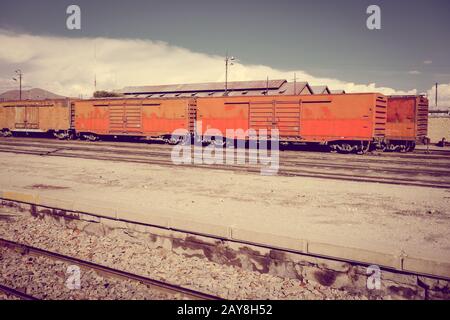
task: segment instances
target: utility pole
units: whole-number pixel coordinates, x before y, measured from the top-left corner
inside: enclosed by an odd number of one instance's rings
[[[97,84],[96,71],[97,63],[96,48],[96,44],[94,41],[94,92],[98,91],[97,90]]]
[[[296,95],[297,94],[296,91],[296,73],[294,73],[294,80],[293,78],[294,82],[294,93],[292,94]]]
[[[436,83],[435,86],[435,106],[437,110],[438,102],[438,83]]]
[[[21,70],[19,69],[14,72],[17,74],[19,80],[16,79],[18,78],[16,77],[12,79],[17,82],[18,81],[19,81],[19,100],[22,100],[22,80],[23,74]]]
[[[225,61],[225,91],[224,95],[227,96],[228,94],[228,67],[232,65],[233,65],[233,61],[236,59],[232,56],[230,57],[228,56],[228,52],[227,50]]]

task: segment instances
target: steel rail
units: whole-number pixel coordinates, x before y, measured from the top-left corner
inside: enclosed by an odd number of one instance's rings
[[[56,260],[60,260],[98,271],[116,278],[130,279],[158,289],[172,294],[177,293],[182,294],[191,299],[196,300],[223,300],[220,297],[198,291],[162,281],[136,274],[102,265],[92,262],[54,252],[39,248],[9,240],[0,238],[0,245],[7,248],[17,248],[24,251],[25,253],[29,253],[40,256],[44,256]]]
[[[370,169],[372,170],[384,167],[385,171],[400,172],[399,168],[392,168],[392,165],[397,164],[404,167],[403,165],[427,167],[421,170],[421,173],[427,173],[426,170],[439,175],[446,172],[450,165],[450,158],[428,155],[402,158],[399,153],[393,158],[388,156],[372,155],[357,156],[355,155],[343,155],[329,154],[323,155],[309,152],[305,153],[289,152],[282,151],[280,154],[280,161],[282,164],[289,163],[312,166],[311,164],[321,165],[327,167],[331,164],[337,168],[339,164],[344,167],[346,166],[352,169]],[[46,141],[40,144],[34,143],[8,142],[0,140],[0,145],[7,149],[11,147],[24,148],[30,148],[37,150],[44,148],[48,148],[53,151],[42,150],[43,154],[48,153],[53,153],[57,150],[64,151],[64,150],[85,152],[92,152],[116,154],[140,155],[144,156],[164,158],[170,156],[170,148],[156,150],[152,147],[150,150],[137,145],[117,147],[114,144],[109,147],[102,144],[92,145],[84,143],[74,145],[69,143],[49,143]],[[417,168],[409,169],[412,173],[417,173]],[[369,164],[379,168],[366,168]],[[403,172],[408,173],[408,169],[403,167]],[[444,170],[437,173],[437,168],[441,168]],[[383,166],[388,164],[391,168]]]
[[[17,297],[23,300],[41,300],[33,296],[7,286],[0,284],[0,291],[2,291],[10,295],[16,296]]]
[[[348,158],[328,159],[325,157],[299,157],[295,158],[281,154],[280,164],[287,164],[330,167],[339,168],[363,169],[379,170],[397,172],[417,172],[417,168],[408,169],[406,168],[401,169],[383,166],[384,165],[392,165],[394,164],[427,167],[420,173],[435,173],[440,175],[450,167],[450,158],[448,163],[441,162],[425,163],[422,161],[401,161],[372,158]],[[155,152],[151,150],[145,150],[135,149],[123,150],[99,148],[67,147],[59,147],[48,145],[31,146],[19,144],[8,144],[8,146],[12,146],[17,148],[2,148],[5,144],[0,143],[0,149],[5,152],[17,150],[23,150],[27,148],[36,152],[41,149],[40,155],[47,155],[61,151],[63,152],[68,151],[91,152],[118,155],[119,151],[121,155],[144,156],[166,159],[170,156],[170,152]],[[436,168],[442,168],[445,170],[439,172]],[[235,151],[235,154],[241,157],[242,155]],[[369,164],[373,167],[368,168]],[[438,159],[442,161],[447,159]]]
[[[53,145],[70,145],[79,146],[102,147],[129,148],[142,148],[145,146],[149,146],[153,149],[158,149],[163,151],[172,148],[172,145],[156,143],[151,143],[140,141],[128,142],[130,141],[113,141],[109,140],[105,141],[94,141],[72,140],[57,140],[53,138],[40,138],[18,137],[7,137],[9,138],[0,137],[0,143],[5,143],[7,144],[15,142],[20,143],[38,143],[42,142]],[[389,158],[393,157],[404,158],[413,158],[426,156],[426,158],[432,158],[439,155],[444,156],[450,156],[450,150],[430,150],[431,153],[426,153],[426,149],[417,149],[413,152],[408,153],[392,152],[377,152],[375,156],[379,159],[384,157]],[[322,151],[298,149],[296,150],[291,147],[280,146],[280,151],[287,154],[295,155],[301,153],[304,155],[308,153],[308,156],[320,156],[324,154],[328,157],[338,155],[347,158],[349,154],[344,154],[325,153]],[[363,156],[364,158],[374,156],[369,153]],[[357,156],[354,154],[350,154],[352,156]]]
[[[323,157],[311,159],[315,162],[309,161],[308,157],[291,159],[291,157],[287,158],[283,156],[281,159],[281,164],[307,165],[310,166],[320,166],[328,168],[334,168],[370,170],[378,170],[387,172],[402,173],[416,173],[418,168],[403,168],[401,169],[383,166],[383,164],[389,165],[396,164],[407,164],[411,166],[426,166],[426,168],[421,170],[421,173],[441,175],[450,167],[450,163],[435,162],[431,163],[404,161],[396,161],[365,158],[364,159],[354,158],[347,159],[341,158],[337,160],[343,160],[331,162],[327,158]],[[98,148],[100,149],[77,147],[61,147],[56,149],[52,146],[47,145],[33,146],[11,144],[12,146],[19,147],[18,151],[28,147],[38,153],[37,149],[52,148],[50,151],[46,150],[42,150],[42,155],[48,155],[60,151],[69,151],[92,152],[100,153],[117,154],[118,150]],[[163,158],[168,157],[169,152],[155,152],[144,150],[130,150],[119,152],[123,155],[143,156],[147,156]],[[2,151],[14,151],[13,148],[2,148]],[[350,163],[355,161],[355,165]],[[435,170],[441,168],[445,170]],[[0,149],[2,144],[0,142]]]
[[[287,176],[295,176],[350,181],[379,183],[439,188],[450,188],[450,182],[434,180],[420,180],[412,178],[374,176],[357,174],[335,173],[314,172],[294,167],[281,167],[277,174]],[[49,151],[2,149],[0,146],[0,152],[46,156],[56,156],[61,157],[108,161],[137,163],[148,164],[154,164],[166,166],[176,166],[171,162],[166,160],[150,159],[143,159],[117,156],[116,152],[106,156],[63,152],[65,153],[54,153],[60,149]],[[252,167],[235,165],[208,165],[180,164],[179,167],[190,167],[208,169],[232,171],[241,171],[251,173],[255,173],[260,172],[261,168],[256,166]],[[387,171],[382,168],[353,168],[353,170],[367,170],[380,172]],[[437,176],[441,176],[445,171],[432,171]],[[405,169],[396,169],[392,172],[405,172]],[[324,167],[331,168],[335,168],[334,164],[328,164]],[[412,172],[417,173],[423,173],[415,168]],[[314,164],[307,163],[311,166],[309,168],[314,167]],[[411,173],[411,169],[406,172]]]

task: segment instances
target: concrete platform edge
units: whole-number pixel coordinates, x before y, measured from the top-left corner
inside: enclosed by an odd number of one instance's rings
[[[326,243],[311,242],[306,239],[297,239],[279,235],[263,233],[249,230],[174,218],[167,218],[155,215],[146,216],[143,218],[142,214],[137,217],[136,221],[122,220],[120,216],[121,209],[117,206],[109,207],[104,204],[94,204],[81,200],[77,201],[57,199],[45,196],[35,192],[26,193],[21,190],[0,190],[0,199],[33,205],[54,208],[60,210],[80,213],[108,219],[146,224],[165,229],[174,229],[188,233],[196,233],[221,239],[269,247],[274,247],[278,249],[297,252],[301,254],[305,254],[339,260],[346,260],[366,264],[373,264],[396,270],[450,279],[450,262],[430,260],[417,257],[409,256],[406,252],[398,256],[388,253],[377,252],[370,250],[340,246]]]

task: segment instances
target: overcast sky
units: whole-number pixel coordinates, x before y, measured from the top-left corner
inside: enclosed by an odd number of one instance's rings
[[[294,71],[310,80],[330,80],[333,85],[372,85],[404,92],[428,92],[436,81],[441,83],[448,92],[450,102],[450,0],[409,1],[323,0],[271,1],[259,0],[223,1],[207,0],[89,1],[43,0],[39,1],[1,0],[0,5],[0,35],[2,42],[0,49],[0,91],[9,90],[11,74],[17,66],[29,73],[28,85],[62,90],[64,84],[72,86],[70,93],[87,90],[82,83],[75,84],[68,79],[60,81],[38,69],[56,67],[72,71],[77,61],[93,69],[103,86],[139,84],[171,83],[178,80],[189,82],[222,80],[223,58],[227,50],[239,59],[239,65],[229,74],[234,80],[283,76],[292,77]],[[66,7],[75,3],[81,7],[81,30],[67,30],[66,25]],[[366,9],[372,3],[381,7],[381,30],[368,30],[366,26]],[[130,73],[141,67],[149,75],[129,76],[124,73],[128,62]],[[208,62],[212,72],[203,69],[198,77],[193,67],[202,68],[200,58]],[[78,82],[86,79],[92,83],[92,70],[84,70],[87,74],[80,77],[80,72],[75,73]],[[149,66],[158,69],[158,63],[154,66],[150,59],[159,59],[167,71],[159,70],[152,71]],[[163,55],[154,54],[162,47],[166,50]],[[171,66],[168,56],[178,60]],[[50,49],[53,45],[61,51],[54,53]],[[151,51],[136,53],[137,48]],[[84,48],[70,48],[75,44]],[[258,70],[252,78],[252,70]]]

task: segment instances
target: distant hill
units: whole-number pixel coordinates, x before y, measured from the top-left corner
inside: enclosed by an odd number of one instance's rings
[[[56,99],[63,99],[67,97],[59,95],[58,95],[48,91],[38,88],[31,88],[33,89],[26,90],[22,90],[22,100],[35,100]],[[20,96],[19,90],[11,90],[0,94],[0,101],[3,100],[19,100],[19,96]]]

